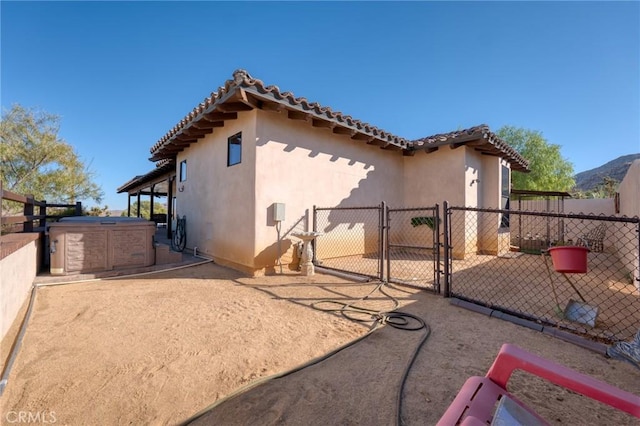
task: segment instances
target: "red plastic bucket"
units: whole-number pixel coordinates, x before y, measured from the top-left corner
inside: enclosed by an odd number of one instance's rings
[[[560,246],[550,248],[549,252],[551,256],[554,268],[557,272],[564,273],[587,273],[587,254],[589,250],[588,248],[577,246]]]

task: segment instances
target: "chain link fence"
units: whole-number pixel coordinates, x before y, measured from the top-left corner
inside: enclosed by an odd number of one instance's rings
[[[445,285],[445,294],[542,324],[560,328],[594,340],[612,342],[630,339],[640,328],[640,286],[638,266],[640,238],[640,218],[529,212],[451,207],[446,209],[447,235],[447,266],[451,273]],[[564,246],[579,246],[588,248],[586,273],[562,273],[555,270],[548,248]]]
[[[314,206],[313,213],[313,230],[323,234],[316,238],[315,243],[314,263],[318,266],[330,269],[366,276],[377,279],[382,279],[382,251],[382,234],[383,204],[378,206],[345,208],[347,207],[319,208]]]
[[[387,209],[386,270],[387,281],[423,288],[437,293],[440,292],[440,244],[439,239],[441,224],[438,206],[432,207],[393,209]]]

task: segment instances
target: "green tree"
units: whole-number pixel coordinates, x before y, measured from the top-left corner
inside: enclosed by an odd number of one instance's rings
[[[140,204],[140,214],[142,218],[149,220],[150,218],[150,210],[151,204],[149,200],[142,200]],[[160,203],[154,202],[154,214],[166,214],[167,212],[166,207]],[[137,201],[131,204],[131,215],[136,217],[138,204]],[[121,213],[121,216],[127,216],[127,212],[126,210]]]
[[[619,186],[620,182],[614,178],[608,176],[604,176],[599,184],[594,188],[589,190],[583,191],[577,191],[571,195],[575,198],[585,199],[596,198],[614,198]]]
[[[84,209],[83,207],[84,213],[85,215],[92,216],[110,216],[109,208],[106,204],[104,207],[97,206],[93,206],[88,209]]]
[[[504,126],[495,133],[529,162],[530,173],[521,173],[517,172],[512,174],[512,189],[527,190],[552,191],[570,191],[575,185],[573,165],[560,154],[560,145],[550,143],[543,137],[541,132],[537,131],[509,126]]]
[[[33,194],[35,199],[55,203],[73,203],[84,200],[92,199],[99,203],[103,195],[101,188],[93,181],[94,175],[83,162],[73,148],[58,135],[60,118],[56,115],[33,109],[25,108],[19,105],[13,105],[11,109],[3,113],[0,125],[0,177],[5,189],[25,195]]]

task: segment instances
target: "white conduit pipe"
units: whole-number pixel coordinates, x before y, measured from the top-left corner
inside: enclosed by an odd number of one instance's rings
[[[48,283],[43,283],[36,285],[40,287],[57,286],[62,285],[103,281],[120,279],[155,274],[177,270],[183,269],[195,266],[199,266],[205,264],[213,262],[213,259],[211,259],[199,256],[195,256],[203,260],[204,261],[191,264],[178,266],[170,268],[152,271],[138,273],[125,275],[121,275],[109,277],[80,280],[68,281],[64,282]]]
[[[7,364],[5,366],[0,382],[0,396],[2,396],[4,390],[7,385],[9,376],[14,362],[18,353],[33,309],[34,301],[36,296],[37,288],[42,287],[55,286],[93,282],[104,280],[110,280],[127,278],[154,274],[183,269],[190,267],[197,266],[213,262],[213,260],[199,256],[195,256],[205,260],[201,262],[159,270],[111,277],[72,281],[57,283],[43,284],[33,285],[32,288],[28,308],[16,339],[10,353]]]

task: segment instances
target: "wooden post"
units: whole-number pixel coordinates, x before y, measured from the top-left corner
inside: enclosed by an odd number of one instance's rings
[[[33,232],[33,218],[29,219],[28,216],[33,216],[34,212],[34,200],[33,195],[27,195],[27,199],[23,209],[23,215],[27,217],[27,220],[23,224],[23,232]]]
[[[173,183],[175,176],[168,178],[168,186],[167,209],[168,210],[167,217],[167,237],[170,241],[172,238],[172,226],[173,208]]]
[[[155,184],[152,184],[150,188],[150,220],[154,220],[154,194]]]
[[[131,195],[132,194],[128,193],[128,203],[127,216],[130,217],[131,217]]]
[[[136,217],[141,217],[141,193],[140,189],[137,193],[137,212]]]
[[[42,204],[40,204],[39,209],[39,214],[41,217],[39,221],[39,228],[45,230],[46,224],[46,201],[42,201]]]
[[[75,215],[78,216],[82,216],[82,203],[80,202],[76,202],[75,207]]]

